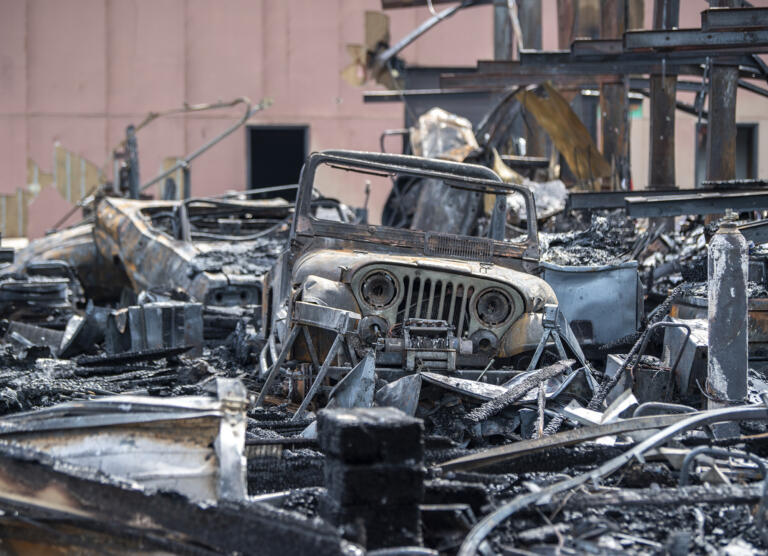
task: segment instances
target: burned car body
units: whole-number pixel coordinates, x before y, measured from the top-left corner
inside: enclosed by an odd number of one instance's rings
[[[529,211],[536,211],[531,193],[522,187],[504,184],[492,170],[478,166],[409,156],[342,151],[328,151],[312,154],[303,168],[291,237],[291,247],[274,270],[272,293],[275,315],[271,332],[281,342],[285,337],[295,302],[301,301],[341,309],[361,316],[357,332],[362,348],[377,347],[377,366],[424,367],[447,370],[484,367],[493,359],[501,361],[535,348],[542,334],[542,310],[545,304],[557,302],[551,287],[532,273],[538,260],[536,218],[528,219],[528,238],[522,243],[503,242],[506,196],[511,190],[523,194]],[[350,171],[431,178],[480,195],[496,195],[488,238],[325,221],[313,216],[310,203],[316,171],[322,165]],[[294,349],[294,357],[302,361],[308,356],[300,338]],[[319,339],[320,352],[326,350],[331,338]]]
[[[262,302],[263,278],[283,248],[288,232],[288,222],[293,206],[281,200],[239,201],[235,200],[193,199],[182,201],[142,201],[114,198],[107,198],[98,206],[95,240],[101,252],[110,254],[111,258],[122,263],[135,291],[155,289],[170,291],[180,289],[207,305],[222,306],[256,306],[258,315]]]

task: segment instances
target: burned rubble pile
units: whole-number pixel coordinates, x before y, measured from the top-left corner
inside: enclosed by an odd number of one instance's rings
[[[543,252],[541,260],[564,266],[579,266],[600,265],[623,262],[631,255],[631,250],[638,238],[634,222],[623,215],[613,213],[604,216],[593,214],[589,225],[585,230],[562,233],[541,233],[539,237]]]
[[[501,184],[488,168],[449,161],[350,151],[326,151],[309,157],[295,203],[238,200],[238,219],[203,217],[217,203],[103,199],[75,249],[50,248],[51,236],[21,252],[0,278],[3,347],[0,377],[0,480],[12,486],[0,496],[3,547],[18,552],[28,544],[59,549],[133,551],[277,553],[283,546],[296,553],[356,553],[388,549],[427,554],[757,554],[768,550],[766,475],[768,405],[766,343],[760,323],[766,281],[760,276],[737,292],[738,256],[758,260],[759,249],[723,247],[736,225],[726,218],[705,238],[703,228],[686,223],[673,234],[659,234],[619,211],[592,214],[582,231],[537,233],[534,202],[526,203],[525,236],[507,237],[505,212],[488,214],[488,237],[366,225],[315,210],[315,170],[322,165],[353,172],[405,173],[423,180],[450,174],[459,188],[472,187],[486,196],[534,198],[527,185]],[[707,310],[710,298],[732,319],[740,295],[746,324],[740,349],[711,342],[722,335],[725,318],[712,320]],[[730,262],[714,279],[696,280],[681,268],[712,250]],[[92,289],[87,273],[104,274],[103,263],[123,276],[109,288]],[[653,274],[677,255],[680,279]],[[56,502],[44,494],[53,490],[73,494]],[[647,294],[656,288],[664,303]]]

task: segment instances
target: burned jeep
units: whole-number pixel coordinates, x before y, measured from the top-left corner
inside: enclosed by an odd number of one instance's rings
[[[209,306],[260,306],[262,302],[262,276],[272,265],[284,247],[293,206],[282,200],[236,200],[208,198],[194,198],[181,201],[143,201],[108,197],[98,207],[94,237],[100,251],[109,259],[122,262],[135,291],[150,290],[170,291],[180,289]]]
[[[345,352],[351,363],[364,352],[376,349],[376,369],[435,370],[483,369],[491,364],[501,365],[535,348],[543,335],[542,316],[544,305],[557,302],[551,287],[531,272],[536,269],[539,255],[534,201],[529,189],[503,183],[493,171],[481,166],[402,155],[370,153],[337,150],[311,154],[302,171],[289,248],[272,271],[269,292],[273,316],[262,320],[271,324],[268,345],[262,354],[261,371],[267,373],[267,356],[278,360],[278,344],[292,343],[292,353],[281,360],[319,362],[336,345],[332,326],[315,322],[311,335],[295,333],[298,311],[306,312],[309,305],[343,311],[354,321],[354,343]],[[488,237],[476,237],[324,220],[310,209],[313,190],[319,186],[317,172],[327,168],[363,174],[383,178],[406,176],[436,179],[486,198],[491,209]],[[507,197],[511,192],[523,195],[529,216],[527,237],[522,244],[503,240]]]

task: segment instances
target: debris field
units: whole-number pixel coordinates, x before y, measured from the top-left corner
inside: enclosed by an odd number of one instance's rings
[[[768,8],[707,9],[700,29],[666,29],[667,47],[655,31],[628,31],[611,39],[577,39],[569,51],[520,51],[515,62],[500,60],[440,78],[442,89],[506,79],[478,123],[440,107],[439,99],[404,131],[405,153],[324,150],[308,155],[298,183],[208,197],[178,196],[172,176],[200,153],[146,183],[140,182],[136,129],[131,125],[117,153],[118,176],[81,204],[82,222],[0,253],[0,548],[3,553],[340,554],[578,555],[653,554],[747,555],[768,553],[768,229],[765,181],[710,171],[699,190],[677,189],[671,179],[633,190],[626,159],[602,154],[569,103],[574,83],[528,76],[571,65],[584,75],[649,74],[651,100],[662,94],[653,83],[661,57],[675,76],[692,71],[713,104],[731,102],[714,92],[729,62],[740,72],[764,72],[755,55],[768,51]],[[360,59],[366,76],[407,98],[407,69],[396,55],[406,45],[381,45]],[[373,176],[384,181],[389,195],[381,215],[322,193],[325,180],[343,173],[367,200]],[[548,147],[547,156],[532,156],[519,146],[532,125]],[[241,99],[204,108],[246,104],[246,117],[270,106]],[[718,66],[699,62],[724,51],[741,55]],[[167,194],[156,200],[144,192],[160,182]],[[710,162],[729,154],[715,145]],[[698,43],[704,32],[719,38]]]

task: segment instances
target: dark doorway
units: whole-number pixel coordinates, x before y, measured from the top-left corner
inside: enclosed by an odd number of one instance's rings
[[[251,126],[247,128],[248,176],[248,183],[249,189],[258,189],[298,183],[300,172],[308,153],[309,135],[308,126]],[[282,197],[290,201],[295,201],[296,190],[285,190],[283,191],[263,194],[263,197]]]

